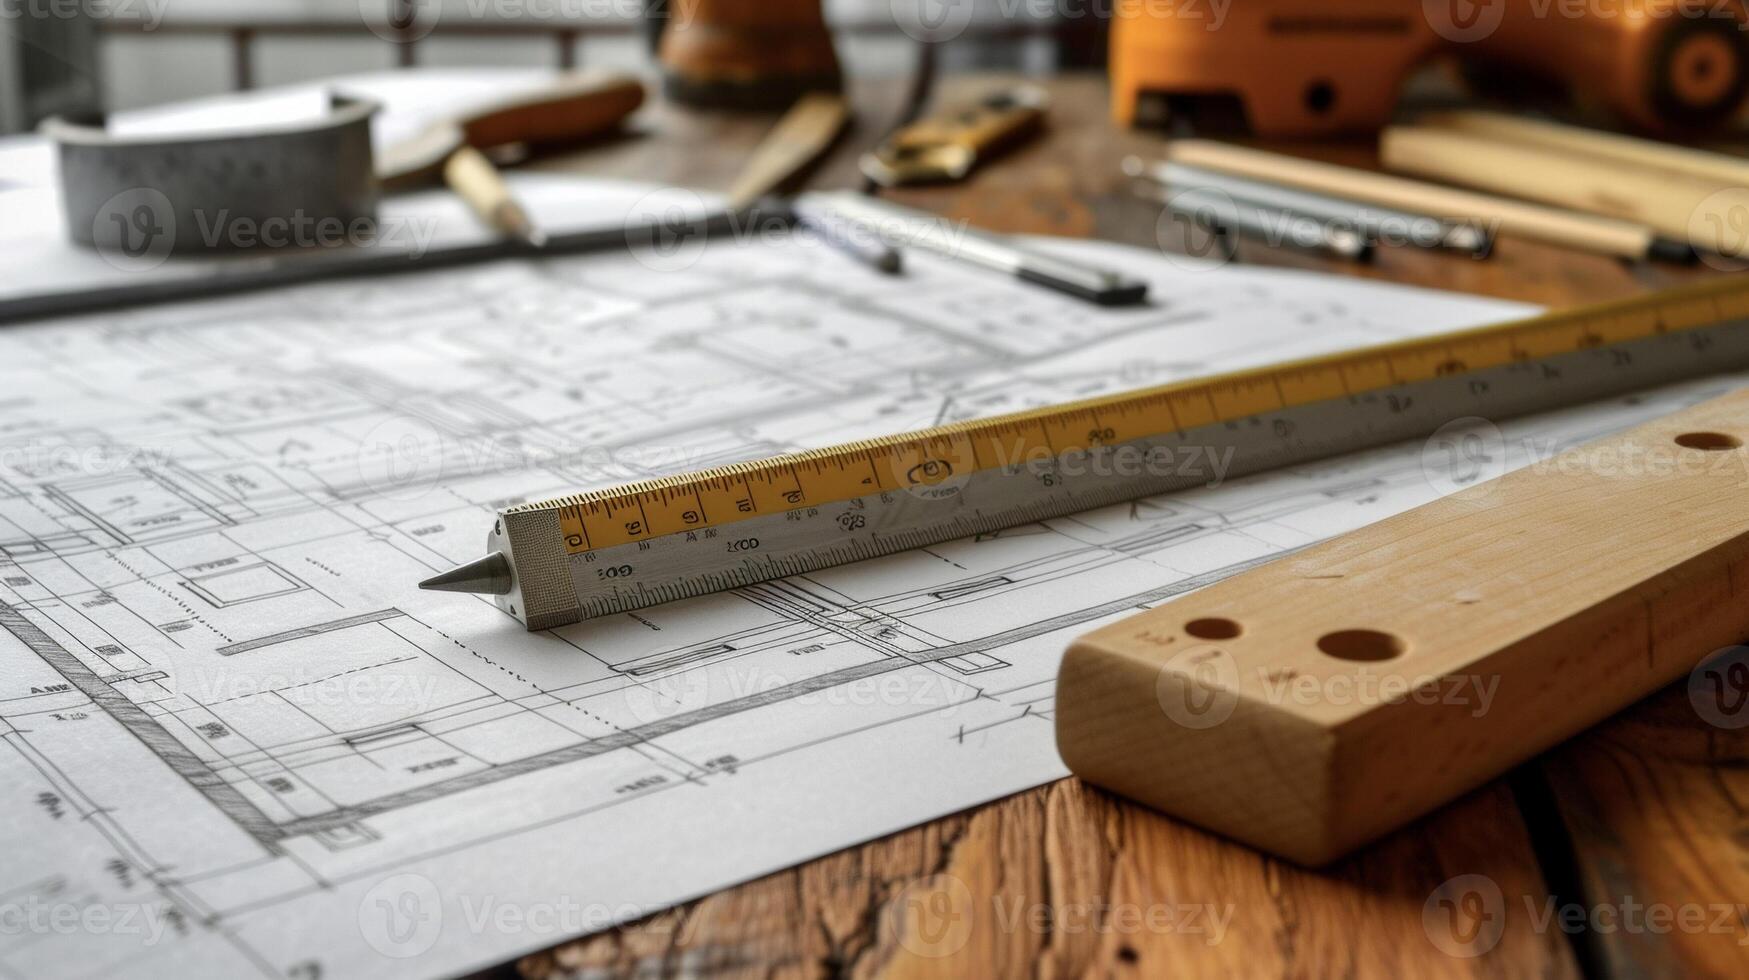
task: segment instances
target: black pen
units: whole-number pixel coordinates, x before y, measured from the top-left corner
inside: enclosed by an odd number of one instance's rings
[[[975,231],[963,225],[954,228],[944,217],[848,192],[815,192],[801,196],[837,218],[843,218],[870,229],[883,241],[913,245],[953,259],[999,271],[1102,305],[1130,305],[1144,301],[1148,283],[1120,273],[1016,246],[1001,236]]]

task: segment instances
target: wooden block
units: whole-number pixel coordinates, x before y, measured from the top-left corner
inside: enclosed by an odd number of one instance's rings
[[[1749,606],[1736,593],[1749,576],[1749,392],[1743,390],[1583,447],[1245,573],[1082,637],[1067,652],[1057,684],[1057,741],[1064,760],[1083,779],[1309,866],[1329,862],[1656,690],[1714,651],[1749,635]]]

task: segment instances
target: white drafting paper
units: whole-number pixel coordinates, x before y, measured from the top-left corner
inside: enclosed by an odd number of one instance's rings
[[[1055,241],[1050,248],[1125,265],[1155,282],[1152,307],[1105,311],[1002,277],[912,254],[907,279],[885,279],[810,241],[512,263],[150,308],[0,331],[0,976],[14,977],[384,977],[441,975],[490,964],[1065,774],[1052,745],[1053,671],[1072,635],[1258,561],[1433,498],[1449,478],[1418,446],[1384,450],[533,635],[478,598],[416,591],[416,580],[477,555],[496,507],[518,500],[1503,318],[1523,306],[1279,271],[1182,271],[1153,253]],[[1515,424],[1503,436],[1511,450],[1588,437],[1698,397],[1691,390]]]

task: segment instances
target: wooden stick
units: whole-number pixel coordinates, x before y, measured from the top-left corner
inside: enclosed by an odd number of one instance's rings
[[[850,110],[844,98],[834,93],[820,92],[804,96],[783,116],[756,149],[728,193],[730,210],[738,210],[750,206],[759,198],[775,190],[825,153],[850,121]]]
[[[1684,259],[1686,248],[1673,249],[1645,225],[1563,210],[1417,181],[1206,140],[1176,140],[1167,145],[1165,157],[1171,161],[1369,203],[1456,220],[1495,225],[1500,232],[1634,261],[1650,257]]]
[[[496,230],[516,238],[536,249],[544,245],[546,238],[514,196],[501,174],[480,150],[464,145],[450,154],[443,166],[445,181],[469,206],[483,220]]]
[[[1415,121],[1420,126],[1443,131],[1458,132],[1561,151],[1606,158],[1625,164],[1692,177],[1726,185],[1749,186],[1749,158],[1544,121],[1491,112],[1470,110],[1452,110],[1420,114]]]
[[[1738,235],[1736,242],[1712,233],[1715,228],[1729,227],[1734,210],[1749,210],[1749,191],[1730,188],[1712,181],[1650,170],[1611,159],[1495,140],[1475,135],[1414,127],[1388,127],[1381,135],[1380,158],[1388,168],[1644,224],[1664,235],[1729,255],[1749,255],[1749,235]]]
[[[1749,581],[1749,449],[1749,393],[1746,389],[1591,444],[1263,566],[1079,638],[1062,663],[1056,698],[1057,741],[1063,759],[1081,778],[1303,864],[1325,864],[1447,801],[1683,675],[1709,654],[1749,636],[1749,609],[1736,584]]]

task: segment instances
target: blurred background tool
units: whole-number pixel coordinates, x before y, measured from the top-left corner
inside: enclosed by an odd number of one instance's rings
[[[728,210],[742,210],[802,174],[832,146],[852,120],[848,103],[837,93],[816,92],[801,97],[760,142],[728,191]]]
[[[400,189],[441,177],[489,226],[532,247],[541,247],[547,239],[531,216],[515,198],[487,154],[512,157],[582,142],[618,128],[644,101],[644,85],[630,76],[577,74],[563,77],[549,86],[454,117],[437,120],[412,137],[388,148],[375,170],[385,189]]]
[[[1306,4],[1298,0],[1257,0],[1231,5],[1219,23],[1214,8],[1192,17],[1177,4],[1119,4],[1113,19],[1109,51],[1113,114],[1122,124],[1193,124],[1199,130],[1247,128],[1258,136],[1310,136],[1377,129],[1388,122],[1409,73],[1439,54],[1457,56],[1481,88],[1521,99],[1526,89],[1547,87],[1580,104],[1597,104],[1635,127],[1660,133],[1715,129],[1735,119],[1749,92],[1749,36],[1740,29],[1749,19],[1741,0],[1679,6],[1664,0],[1630,0],[1551,15],[1546,5],[1516,2],[1426,2],[1419,0],[1350,0],[1338,7]]]
[[[1702,247],[1713,247],[1706,230],[1727,219],[1724,212],[1731,206],[1743,207],[1749,199],[1749,190],[1685,175],[1657,172],[1617,160],[1514,143],[1464,133],[1395,125],[1380,134],[1380,160],[1390,169],[1640,223],[1664,235]],[[1745,254],[1745,242],[1739,242],[1725,254]]]
[[[1607,159],[1658,171],[1749,187],[1749,159],[1701,149],[1503,113],[1477,110],[1449,110],[1417,113],[1414,124],[1436,130],[1466,133],[1498,140]]]
[[[834,249],[878,271],[895,276],[902,271],[903,263],[901,253],[872,230],[843,220],[823,207],[817,201],[797,197],[790,202],[791,213],[796,222],[813,233]]]
[[[1654,258],[1669,261],[1692,261],[1694,254],[1686,242],[1662,238],[1643,224],[1524,202],[1209,140],[1174,140],[1162,151],[1168,160],[1254,179],[1277,182],[1306,190],[1468,222],[1479,222],[1496,227],[1496,231],[1634,261]]]
[[[676,101],[695,106],[752,109],[782,108],[807,92],[841,89],[842,79],[838,57],[824,19],[821,0],[668,0],[653,7],[650,16],[663,19],[658,49],[666,94]]]
[[[1372,260],[1374,249],[1369,237],[1351,224],[1332,224],[1309,215],[1233,197],[1223,190],[1213,187],[1183,186],[1166,187],[1145,179],[1132,182],[1132,193],[1160,204],[1177,216],[1191,223],[1181,244],[1188,254],[1195,255],[1190,242],[1204,240],[1197,232],[1244,236],[1271,246],[1321,252],[1346,260],[1364,262]]]
[[[1366,204],[1332,196],[1297,190],[1273,183],[1242,178],[1215,171],[1168,162],[1150,164],[1133,154],[1123,160],[1122,169],[1131,178],[1143,178],[1179,190],[1198,189],[1216,191],[1238,200],[1358,231],[1374,244],[1406,244],[1426,248],[1443,248],[1485,258],[1492,250],[1492,235],[1477,223],[1447,221],[1433,216]]]
[[[372,168],[370,120],[379,106],[373,101],[331,96],[323,113],[253,126],[199,125],[170,133],[113,131],[103,116],[74,119],[54,117],[43,122],[42,131],[55,144],[66,233],[74,243],[135,259],[273,245],[268,235],[255,235],[246,243],[224,233],[226,227],[290,228],[294,222],[338,222],[342,228],[377,217],[378,191]]]
[[[1041,133],[1050,99],[1041,89],[1033,86],[1021,86],[989,95],[971,107],[952,108],[901,128],[860,158],[861,170],[868,178],[885,187],[963,180],[978,164]]]
[[[1087,265],[1018,246],[1000,236],[971,230],[964,223],[850,192],[810,192],[801,196],[802,201],[815,204],[838,219],[854,222],[874,231],[890,244],[915,246],[955,260],[971,263],[1105,306],[1133,305],[1145,301],[1148,283],[1117,271]]]

